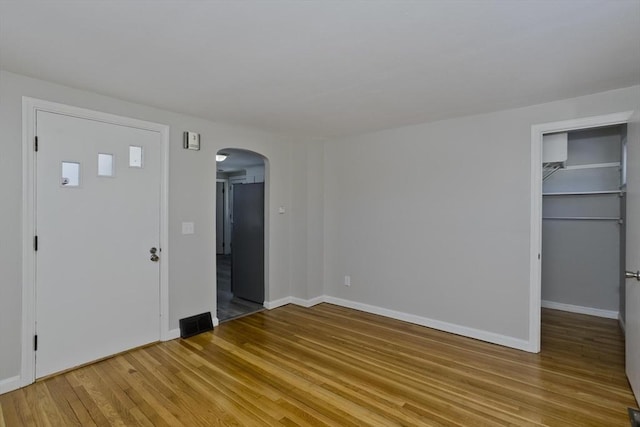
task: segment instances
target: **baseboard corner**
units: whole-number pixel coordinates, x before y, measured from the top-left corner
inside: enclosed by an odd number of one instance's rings
[[[176,339],[180,337],[180,330],[181,329],[177,328],[168,331],[162,341],[168,341]]]
[[[625,334],[626,336],[626,324],[624,318],[623,319],[621,312],[618,316],[618,321],[624,335]]]
[[[304,299],[293,297],[291,299],[291,303],[300,306],[307,308],[314,306],[321,303],[325,302],[325,297],[326,296],[322,295],[309,299]]]
[[[287,297],[276,300],[270,301],[266,301],[262,304],[267,310],[271,310],[291,303],[292,301],[292,297]]]
[[[13,391],[25,386],[28,384],[24,384],[20,376],[15,376],[0,381],[0,395],[6,393]]]

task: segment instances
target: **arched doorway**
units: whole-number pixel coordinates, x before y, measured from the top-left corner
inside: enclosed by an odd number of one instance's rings
[[[229,148],[220,150],[217,154],[216,210],[217,316],[219,321],[229,320],[262,310],[265,297],[265,197],[266,157],[248,150]]]

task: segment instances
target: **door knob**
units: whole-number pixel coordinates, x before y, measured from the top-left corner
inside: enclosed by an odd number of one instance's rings
[[[150,253],[151,255],[150,260],[153,262],[158,262],[159,260],[159,256],[155,253],[157,253],[157,249],[156,247],[152,247],[151,249],[150,247]]]
[[[631,271],[626,271],[625,274],[625,278],[634,278],[639,281],[640,281],[640,271],[633,272]]]
[[[157,253],[157,249],[156,247],[152,247],[151,249],[150,247],[150,252],[151,254],[155,254]]]

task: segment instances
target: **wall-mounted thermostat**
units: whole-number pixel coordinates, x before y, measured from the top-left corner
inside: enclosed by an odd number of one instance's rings
[[[183,135],[183,148],[193,150],[200,150],[200,134],[192,132],[185,131]]]

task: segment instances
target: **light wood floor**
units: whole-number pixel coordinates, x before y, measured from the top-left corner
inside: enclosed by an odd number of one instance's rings
[[[0,426],[128,425],[179,426],[219,425],[340,425],[453,425],[474,426],[525,425],[630,426],[625,408],[636,405],[623,372],[623,340],[616,321],[547,310],[543,312],[543,352],[535,355],[327,304],[307,309],[291,305],[227,322],[211,332],[185,340],[176,340],[129,352],[37,383],[28,387],[0,396]]]

